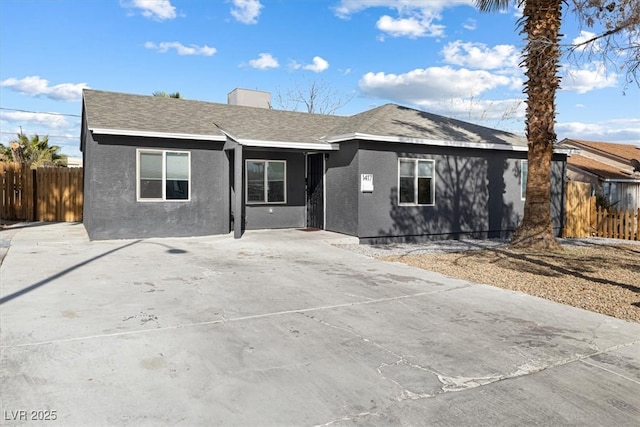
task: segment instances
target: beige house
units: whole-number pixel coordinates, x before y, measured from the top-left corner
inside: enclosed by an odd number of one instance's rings
[[[563,148],[571,148],[579,150],[579,154],[571,155],[568,160],[567,169],[567,178],[571,180],[591,183],[595,194],[601,195],[612,205],[621,210],[640,208],[640,145],[588,141],[566,138],[557,145]]]

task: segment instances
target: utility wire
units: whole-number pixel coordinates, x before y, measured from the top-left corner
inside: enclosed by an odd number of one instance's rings
[[[81,115],[69,114],[62,113],[46,112],[42,112],[26,110],[19,109],[9,108],[0,107],[0,110],[4,110],[11,111],[28,113],[37,114],[57,115],[58,116],[79,117],[81,117]]]
[[[75,139],[79,139],[79,136],[73,137],[75,136],[70,136],[52,135],[45,135],[48,136],[50,138],[58,138]],[[11,135],[16,135],[16,133],[14,132],[0,132],[0,134]],[[28,133],[30,132],[25,132],[25,134]]]

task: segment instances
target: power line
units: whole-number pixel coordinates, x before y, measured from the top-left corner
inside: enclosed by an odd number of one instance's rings
[[[0,110],[4,110],[11,111],[28,113],[35,114],[42,114],[60,116],[77,117],[81,117],[81,115],[70,114],[60,113],[46,112],[42,112],[26,110],[19,109],[9,108],[0,107]]]
[[[79,136],[70,136],[52,135],[45,135],[48,136],[50,138],[58,138],[75,139],[79,139]],[[16,135],[16,133],[14,132],[0,132],[0,134],[12,135]]]

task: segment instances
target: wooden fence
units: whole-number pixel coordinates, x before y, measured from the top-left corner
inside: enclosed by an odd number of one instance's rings
[[[69,222],[82,221],[83,195],[83,168],[44,167],[36,169],[31,169],[27,166],[13,163],[0,163],[0,174],[2,178],[0,217],[6,220]]]
[[[599,237],[607,237],[616,239],[633,240],[640,240],[640,209],[623,211],[617,211],[614,209],[607,210],[603,208],[599,208],[595,211],[593,223],[593,235]]]
[[[573,238],[600,237],[629,240],[640,240],[640,209],[622,211],[614,208],[607,209],[600,207],[596,207],[596,198],[591,195],[591,184],[569,181],[567,185],[566,198],[566,226],[563,232],[563,237]]]

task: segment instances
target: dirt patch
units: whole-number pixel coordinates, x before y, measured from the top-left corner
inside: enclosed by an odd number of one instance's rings
[[[384,257],[387,261],[398,261],[417,267],[473,282],[487,284],[536,296],[626,320],[640,322],[640,245],[623,245],[612,246],[597,245],[576,247],[572,246],[564,246],[562,251],[548,252],[531,252],[504,247],[451,253],[428,254]]]

